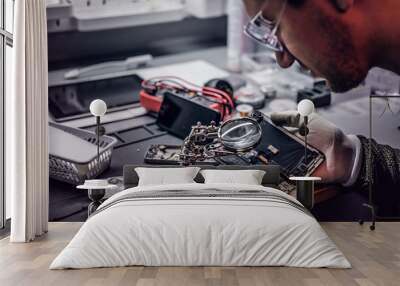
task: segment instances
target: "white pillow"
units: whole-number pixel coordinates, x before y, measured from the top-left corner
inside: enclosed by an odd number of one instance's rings
[[[201,168],[196,167],[174,168],[152,168],[138,167],[134,169],[138,175],[139,179],[138,186],[162,185],[171,184],[176,184],[195,183],[194,179],[197,175],[200,169]]]
[[[207,169],[200,172],[204,178],[206,184],[219,183],[226,183],[254,185],[261,185],[264,176],[266,172],[261,170],[207,170]]]

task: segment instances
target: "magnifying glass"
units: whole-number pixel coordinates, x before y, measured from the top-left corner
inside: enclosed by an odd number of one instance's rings
[[[222,124],[218,131],[218,136],[222,144],[227,150],[237,152],[245,152],[249,151],[259,144],[261,140],[262,136],[262,130],[260,125],[255,119],[249,118],[239,118],[235,119],[229,120]]]

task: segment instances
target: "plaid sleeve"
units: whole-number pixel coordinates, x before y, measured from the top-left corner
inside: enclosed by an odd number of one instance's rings
[[[361,142],[363,155],[362,157],[361,170],[358,178],[354,186],[358,189],[368,198],[369,182],[371,182],[372,188],[372,202],[380,209],[399,211],[400,201],[400,149],[395,149],[387,145],[378,144],[375,140],[371,139],[371,159],[369,160],[369,139],[362,136],[358,136]]]

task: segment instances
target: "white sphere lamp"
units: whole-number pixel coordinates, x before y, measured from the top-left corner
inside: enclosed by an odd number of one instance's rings
[[[98,99],[94,100],[93,100],[90,105],[90,111],[93,116],[99,117],[104,116],[107,111],[107,107],[106,103],[102,100]]]
[[[315,109],[314,103],[310,100],[307,99],[303,100],[298,104],[298,113],[302,116],[306,117],[313,113]]]
[[[105,115],[107,111],[107,107],[106,103],[102,100],[98,99],[91,101],[90,107],[90,111],[92,115],[96,117],[96,125],[97,145],[97,157],[98,163],[100,160],[100,137],[105,134],[105,129],[102,125],[101,127],[101,122],[100,118]]]

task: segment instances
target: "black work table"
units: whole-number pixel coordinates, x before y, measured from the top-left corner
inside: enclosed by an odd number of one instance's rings
[[[110,168],[102,174],[101,178],[113,177],[122,175],[122,169],[125,164],[143,164],[144,155],[151,144],[166,144],[177,145],[181,144],[182,140],[168,134],[165,134],[154,125],[155,118],[147,115],[140,117],[106,125],[107,131],[115,134],[119,134],[122,139],[114,150]],[[355,220],[367,213],[362,209],[361,204],[365,200],[357,191],[353,192],[334,186],[326,186],[316,191],[316,205],[313,212],[318,219],[325,220]],[[85,193],[76,190],[75,186],[60,182],[50,180],[50,221],[82,221],[86,220],[87,206],[90,202]],[[368,114],[354,114],[354,112],[343,113],[343,105],[348,109],[349,104],[354,98],[359,99],[364,97],[364,92],[353,97],[352,95],[342,94],[333,94],[333,105],[327,108],[319,109],[319,113],[343,129],[346,133],[357,134],[368,136]],[[180,63],[192,60],[206,60],[221,68],[225,67],[226,49],[222,47],[176,55],[159,57],[148,66],[159,66],[174,63]],[[394,147],[400,147],[400,133],[397,129],[398,120],[393,122],[393,118],[389,116],[383,116],[380,121],[375,121],[374,129],[377,130],[375,137],[380,142],[392,145]],[[65,70],[49,72],[49,82],[63,82]],[[274,101],[270,101],[262,111],[268,112],[275,109]],[[369,94],[365,94],[367,103]],[[157,135],[152,136],[151,131]],[[281,98],[276,98],[278,103]]]
[[[180,145],[182,140],[159,130],[155,122],[155,118],[150,116],[141,116],[143,117],[125,120],[132,123],[130,128],[115,133],[122,133],[123,135],[114,149],[110,167],[98,178],[107,178],[121,176],[122,172],[123,166],[127,164],[144,164],[144,157],[148,147],[152,144],[159,144]],[[90,201],[85,192],[76,190],[76,186],[50,179],[50,221],[68,220],[77,221],[81,221],[86,218],[85,212]],[[150,129],[143,128],[143,126],[150,126]],[[127,125],[123,122],[119,122],[120,125]],[[110,129],[105,124],[106,130]],[[108,135],[113,136],[113,133]],[[151,134],[152,131],[156,134]]]
[[[120,141],[113,153],[110,168],[99,177],[106,178],[122,175],[122,169],[125,164],[142,164],[148,147],[152,144],[165,144],[178,145],[182,143],[182,140],[168,134],[157,136],[151,139],[145,139],[151,135],[141,127],[155,122],[155,118],[150,116],[144,116],[105,125],[107,132],[116,133],[122,133],[122,139],[138,142],[128,144]],[[49,217],[50,221],[82,221],[86,220],[87,207],[90,202],[85,192],[77,191],[73,185],[57,181],[50,179]],[[186,62],[193,60],[205,60],[219,67],[224,68],[225,64],[225,56],[226,50],[223,46],[222,48],[212,48],[186,53],[158,57],[148,64],[148,68]],[[76,82],[73,80],[65,80],[64,75],[71,68],[49,71],[49,84],[63,84]],[[94,125],[92,128],[87,128],[94,130]],[[94,118],[92,123],[95,124]]]

